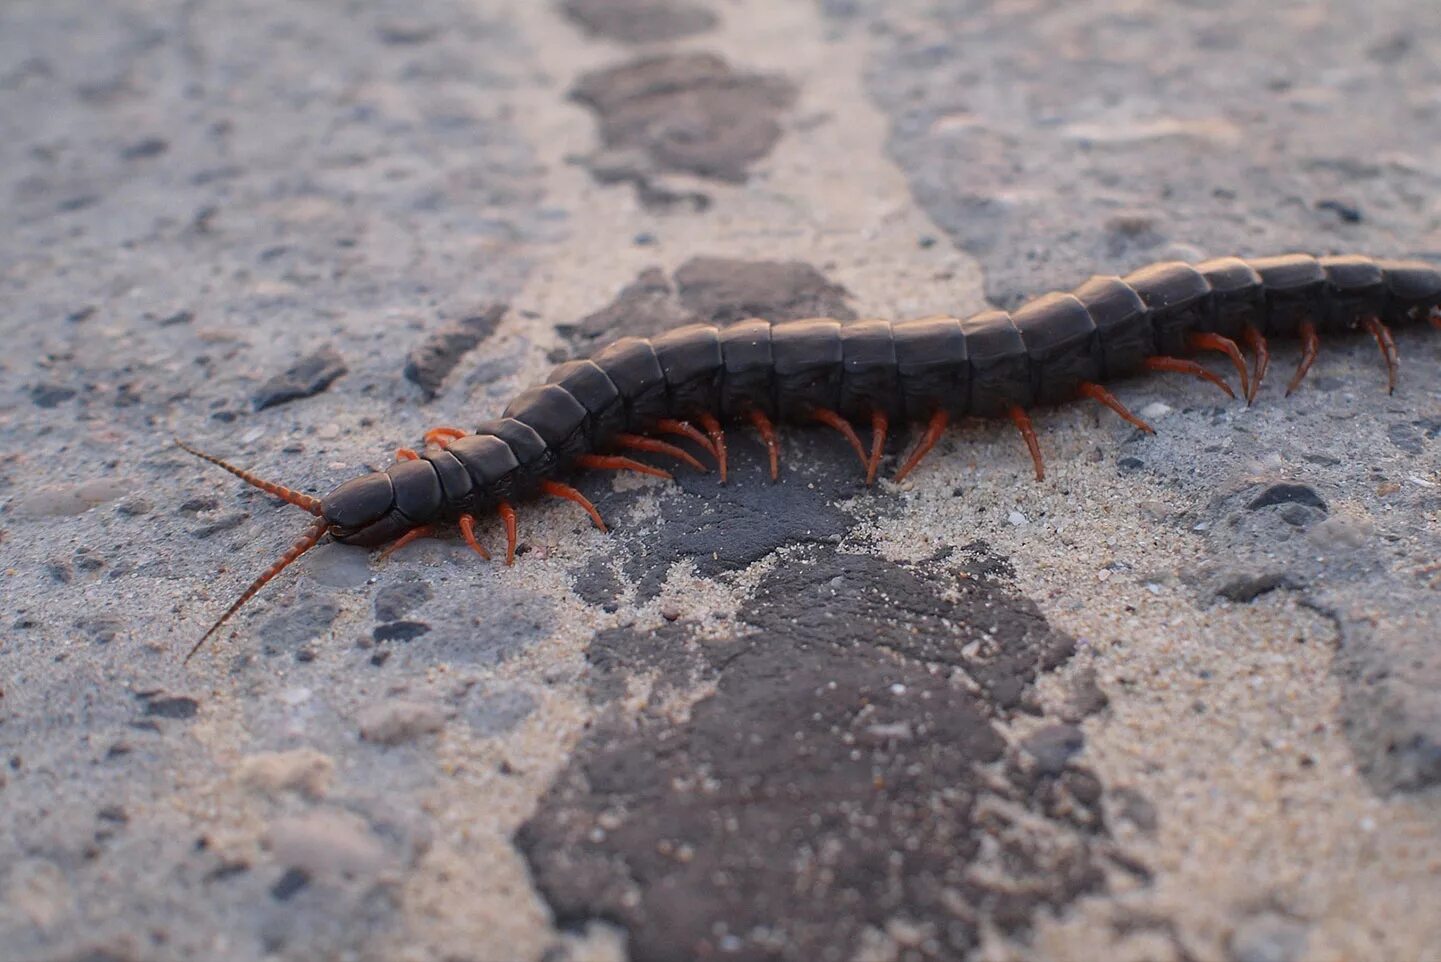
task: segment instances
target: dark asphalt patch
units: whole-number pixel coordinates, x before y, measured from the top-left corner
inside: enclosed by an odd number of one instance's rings
[[[1027,704],[1035,680],[1070,657],[1073,640],[1049,626],[1034,605],[1005,585],[1003,564],[974,545],[961,565],[934,563],[914,568],[820,544],[782,561],[742,609],[735,629],[708,638],[686,623],[601,633],[590,649],[593,700],[609,704],[516,840],[561,926],[603,918],[627,929],[629,957],[637,962],[723,955],[737,960],[851,959],[865,940],[888,942],[908,958],[953,958],[976,947],[983,926],[1023,939],[1036,917],[1103,888],[1102,862],[1109,847],[1099,782],[1075,757],[1082,747],[1071,733],[1039,754],[1010,749],[998,726]],[[653,708],[628,715],[614,699],[640,676],[659,678],[652,705],[703,680],[715,687],[685,714]]]
[[[675,39],[708,31],[716,25],[718,17],[706,7],[681,0],[567,0],[560,6],[563,13],[591,36],[633,44],[650,43]]]
[[[557,325],[557,331],[573,342],[578,357],[591,353],[596,347],[622,336],[652,336],[685,324],[701,322],[724,325],[749,317],[761,317],[776,322],[816,317],[850,320],[856,316],[848,303],[849,292],[804,262],[753,261],[698,256],[680,266],[671,280],[659,267],[645,270],[608,305],[572,324]]]
[[[783,77],[738,73],[720,56],[700,52],[646,57],[581,76],[570,96],[597,113],[603,150],[585,161],[601,182],[634,182],[642,200],[665,206],[668,191],[652,187],[656,177],[666,173],[681,173],[728,183],[744,183],[751,164],[769,154],[783,133],[778,117],[795,101],[796,87]]]

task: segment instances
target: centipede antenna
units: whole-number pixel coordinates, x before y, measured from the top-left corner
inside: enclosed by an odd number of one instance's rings
[[[328,523],[322,519],[313,524],[306,532],[304,536],[296,542],[273,564],[252,582],[240,596],[193,646],[185,657],[184,662],[188,663],[209,638],[223,625],[266,584],[307,551],[314,547],[327,533]]]
[[[264,480],[215,456],[200,451],[177,438],[174,442],[182,449],[229,472],[247,483],[317,516],[322,514],[321,500],[272,482]]]

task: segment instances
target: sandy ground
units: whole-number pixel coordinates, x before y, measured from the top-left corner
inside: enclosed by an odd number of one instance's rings
[[[1402,383],[1389,397],[1373,343],[1329,342],[1301,390],[1282,397],[1297,352],[1285,344],[1254,407],[1182,378],[1143,378],[1116,392],[1159,431],[1150,437],[1087,405],[1040,413],[1044,483],[1008,425],[955,429],[907,483],[864,489],[844,443],[813,431],[787,435],[780,484],[766,479],[759,445],[736,435],[731,483],[681,470],[675,483],[594,477],[581,482],[615,530],[604,537],[568,504],[527,507],[517,566],[484,565],[453,539],[417,542],[383,562],[341,545],[312,551],[187,666],[182,654],[245,583],[301,533],[301,514],[182,454],[176,435],[317,496],[439,424],[476,422],[565,358],[621,333],[652,333],[693,319],[957,315],[1160,259],[1298,249],[1441,257],[1441,11],[1419,4],[952,3],[416,0],[397,3],[72,2],[0,9],[0,451],[0,538],[8,613],[0,656],[0,958],[17,960],[282,959],[426,960],[925,959],[1295,962],[1441,959],[1441,602],[1421,567],[1441,557],[1441,343],[1401,331]]]

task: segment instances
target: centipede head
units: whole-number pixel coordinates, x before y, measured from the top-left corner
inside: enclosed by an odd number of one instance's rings
[[[200,451],[177,439],[176,443],[184,450],[224,469],[247,483],[317,516],[316,520],[286,552],[252,582],[233,604],[227,609],[189,651],[184,660],[188,662],[206,641],[222,627],[233,615],[271,580],[303,554],[321,541],[327,533],[333,533],[333,522],[326,517],[325,505],[321,500],[258,477],[219,458]]]

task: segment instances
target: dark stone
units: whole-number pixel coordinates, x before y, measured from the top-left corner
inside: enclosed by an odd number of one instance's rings
[[[372,633],[373,639],[378,642],[389,641],[410,641],[427,633],[432,629],[427,623],[412,621],[398,621],[376,626]]]
[[[493,304],[476,313],[444,326],[428,335],[424,341],[408,354],[404,368],[404,376],[422,389],[428,399],[437,397],[446,378],[458,364],[461,358],[493,334],[508,308],[505,304]]]
[[[1217,588],[1215,594],[1219,597],[1238,603],[1248,603],[1263,595],[1279,588],[1292,587],[1290,575],[1283,571],[1270,570],[1254,573],[1240,573],[1222,582]]]
[[[744,183],[750,164],[770,153],[782,132],[777,117],[795,101],[795,87],[784,78],[735,73],[723,59],[711,53],[668,54],[646,58],[584,75],[570,93],[573,98],[597,112],[604,152],[591,163],[606,168],[608,181],[627,180],[643,187],[657,174],[672,171],[733,183]],[[618,164],[611,158],[626,151],[636,156],[634,162]]]
[[[381,622],[390,622],[397,621],[409,612],[432,598],[433,593],[429,586],[419,581],[403,581],[382,587],[377,593],[374,602],[374,608],[376,619]]]
[[[1280,504],[1299,504],[1319,509],[1323,514],[1329,511],[1325,501],[1313,487],[1297,483],[1278,483],[1269,486],[1247,504],[1247,509],[1254,510]]]
[[[1106,847],[1100,782],[1074,764],[1059,778],[1037,780],[1016,763],[997,727],[1041,674],[1066,660],[1074,645],[1002,581],[1006,566],[972,545],[961,568],[931,564],[913,569],[825,545],[787,556],[742,608],[733,633],[700,635],[686,623],[602,632],[590,647],[594,697],[604,704],[634,676],[646,676],[678,700],[704,680],[708,692],[687,711],[625,714],[612,702],[515,839],[560,927],[603,919],[626,927],[629,957],[639,962],[708,956],[776,960],[852,957],[865,931],[899,917],[932,931],[937,957],[962,957],[977,944],[983,924],[1022,939],[1034,920],[1104,886],[1099,850]],[[996,849],[1000,880],[969,871],[983,845]]]
[[[1331,212],[1344,223],[1353,224],[1360,223],[1363,219],[1362,213],[1356,205],[1335,199],[1326,199],[1317,202],[1315,206],[1317,210]]]
[[[391,45],[404,46],[419,45],[434,39],[441,29],[435,24],[411,19],[388,19],[377,26],[377,34],[382,43]]]
[[[159,137],[148,137],[128,145],[122,149],[120,154],[122,159],[129,160],[149,159],[159,156],[167,151],[169,147],[168,141]]]
[[[259,388],[252,397],[253,406],[257,411],[318,394],[346,372],[347,368],[339,353],[333,347],[325,347],[301,360],[283,373],[272,378]]]
[[[707,31],[716,25],[717,17],[705,7],[682,0],[565,0],[561,7],[562,11],[589,35],[632,44],[639,44],[670,40]]]
[[[219,499],[212,496],[199,496],[190,498],[180,504],[178,510],[184,513],[197,513],[214,510],[220,506]]]
[[[30,387],[30,396],[32,401],[36,406],[47,409],[55,408],[60,404],[75,397],[77,393],[74,389],[65,386],[47,382]]]
[[[198,713],[198,703],[195,699],[184,696],[172,696],[170,697],[151,697],[146,699],[145,713],[147,716],[171,719],[191,719]]]
[[[1082,751],[1084,744],[1084,735],[1080,729],[1072,725],[1050,725],[1038,730],[1023,740],[1020,745],[1034,760],[1039,772],[1049,775],[1057,775],[1064,771],[1071,758]]]
[[[270,892],[273,898],[278,901],[286,901],[309,885],[311,878],[308,873],[298,867],[289,867],[271,888]]]
[[[1133,456],[1127,456],[1122,458],[1117,462],[1118,466],[1123,472],[1128,473],[1134,472],[1144,468],[1146,462]]]
[[[240,526],[250,518],[249,514],[245,512],[233,512],[206,524],[192,529],[190,534],[197,539],[206,539],[218,533],[236,528]]]

